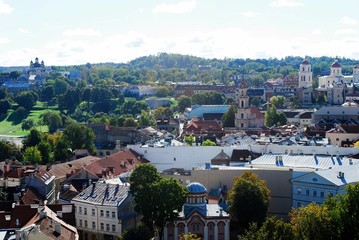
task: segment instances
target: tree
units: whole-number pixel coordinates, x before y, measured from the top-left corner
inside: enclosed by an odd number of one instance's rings
[[[167,97],[169,95],[170,91],[167,87],[163,86],[161,86],[157,88],[157,91],[156,96],[159,97]]]
[[[50,101],[55,95],[55,89],[53,85],[48,85],[50,86],[47,86],[43,88],[41,94],[43,102],[44,101]]]
[[[63,136],[66,141],[69,145],[71,149],[87,149],[92,154],[95,150],[94,142],[95,138],[94,131],[93,133],[92,129],[84,125],[72,123],[67,126],[66,127],[63,132]]]
[[[150,230],[144,225],[142,224],[140,224],[135,227],[124,231],[124,232],[120,238],[119,236],[119,240],[147,240],[151,238],[149,237],[153,235],[152,234]]]
[[[269,202],[269,194],[270,192],[266,185],[264,180],[260,180],[257,175],[248,171],[235,178],[233,188],[229,192],[228,200],[229,208],[229,213],[236,218],[238,222],[244,229],[248,228],[248,227],[251,222],[262,223],[265,219],[268,210]]]
[[[36,102],[36,98],[33,93],[30,92],[32,91],[25,91],[18,94],[15,99],[16,103],[20,104],[18,105],[23,107],[27,110],[30,110],[34,105],[35,107]]]
[[[0,102],[0,115],[5,114],[6,114],[11,107],[11,104],[8,99],[1,99]]]
[[[43,140],[37,145],[39,152],[40,150],[42,162],[43,164],[47,164],[51,162],[51,155],[52,149],[51,144],[47,141]]]
[[[209,139],[205,140],[202,144],[202,146],[216,146],[216,143],[212,141]]]
[[[187,96],[183,95],[178,98],[178,104],[179,110],[180,112],[184,112],[186,108],[191,107],[192,101],[191,103],[191,98]]]
[[[55,95],[60,95],[65,93],[69,87],[69,85],[65,80],[61,79],[56,79],[54,83],[54,87]]]
[[[63,126],[62,119],[59,113],[50,111],[44,114],[42,118],[43,118],[43,122],[47,125],[49,129],[49,133],[53,133],[57,131],[57,129]]]
[[[152,111],[152,115],[154,119],[160,119],[164,117],[171,117],[173,114],[172,110],[168,107],[160,107],[158,108],[157,108]]]
[[[222,118],[223,127],[235,127],[235,117],[236,109],[235,105],[231,105],[229,109],[228,109],[226,113],[225,112]]]
[[[153,126],[155,124],[153,119],[148,112],[142,110],[141,113],[141,115],[138,122],[139,122],[139,125],[144,126]]]
[[[4,140],[0,140],[0,153],[1,151],[0,157],[0,161],[3,161],[7,159],[15,159],[19,157],[20,156],[20,152],[18,148],[15,144]]]
[[[265,126],[269,127],[283,125],[287,123],[287,119],[284,113],[282,112],[277,112],[277,111],[274,105],[272,105],[266,112],[264,118],[265,116]]]
[[[36,164],[34,163],[40,164],[42,162],[41,153],[38,149],[37,146],[31,146],[26,148],[23,154],[23,159],[26,164]]]
[[[188,194],[187,189],[182,186],[175,178],[164,178],[159,174],[154,166],[149,164],[142,164],[133,171],[130,178],[130,189],[131,193],[134,197],[135,210],[143,216],[143,221],[146,226],[156,231],[161,240],[163,232],[163,228],[167,222],[171,222],[175,220],[180,212]]]
[[[184,136],[184,140],[188,146],[192,146],[196,139],[195,138],[191,133],[189,136]]]
[[[23,146],[22,149],[25,150],[26,148],[35,146],[41,142],[42,138],[42,133],[38,130],[34,128],[32,128],[27,136],[22,142]]]
[[[130,117],[126,118],[123,124],[124,127],[137,127],[138,125],[138,124],[133,117]]]
[[[21,126],[22,130],[29,130],[35,126],[35,122],[34,119],[28,118],[29,119],[24,119],[22,122]]]
[[[330,212],[326,206],[320,206],[315,203],[311,203],[305,207],[298,208],[293,210],[290,214],[292,227],[297,239],[316,239],[320,240],[331,239],[337,239],[336,233],[337,233],[338,226],[332,225],[332,218]],[[353,238],[347,238],[350,239],[355,239]]]

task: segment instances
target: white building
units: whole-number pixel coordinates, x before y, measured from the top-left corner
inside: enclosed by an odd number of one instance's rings
[[[313,91],[312,84],[312,75],[311,64],[305,59],[300,65],[299,73],[298,92],[299,98],[303,104],[311,104],[312,102],[312,95]]]
[[[299,173],[298,172],[299,176],[293,178],[292,182],[293,186],[293,207],[295,208],[307,205],[312,202],[320,204],[324,202],[326,198],[340,194],[345,194],[345,187],[349,184],[359,182],[359,164],[354,164],[331,169],[314,171],[309,173]]]
[[[132,198],[129,192],[129,187],[123,184],[118,180],[117,184],[102,182],[93,183],[87,188],[70,201],[75,205],[76,211],[75,215],[76,221],[76,226],[79,232],[79,235],[84,239],[92,240],[115,239],[115,237],[122,234],[124,230],[135,226],[137,215],[134,211],[132,203]]]

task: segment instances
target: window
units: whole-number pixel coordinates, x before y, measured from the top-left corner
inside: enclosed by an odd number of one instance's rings
[[[320,192],[320,197],[323,198],[324,198],[324,192]]]
[[[84,225],[85,228],[87,228],[87,220],[85,220]]]
[[[95,229],[96,227],[96,226],[95,222],[92,222],[92,229]]]
[[[110,225],[108,224],[106,224],[106,231],[110,231]]]
[[[297,189],[297,194],[301,195],[302,194],[302,190],[299,186]]]
[[[297,208],[298,208],[302,206],[301,203],[302,202],[297,202]]]
[[[79,226],[82,227],[82,220],[80,218],[79,222]]]
[[[79,207],[79,214],[82,214],[82,207]]]
[[[309,196],[309,192],[310,192],[307,188],[306,193],[306,195]]]
[[[112,232],[116,232],[116,226],[114,225],[112,225]]]
[[[102,227],[100,227],[102,231],[103,229],[104,231],[104,223],[100,223],[102,224],[100,226]]]
[[[95,216],[95,209],[92,209],[92,216]]]
[[[87,215],[87,208],[84,208],[84,215]]]
[[[104,211],[102,210],[100,210],[100,216],[103,217],[104,215]]]
[[[106,218],[109,218],[109,211],[106,211]]]
[[[317,191],[313,191],[313,197],[316,197],[317,195]]]
[[[115,212],[112,212],[112,218],[115,218],[116,216]]]

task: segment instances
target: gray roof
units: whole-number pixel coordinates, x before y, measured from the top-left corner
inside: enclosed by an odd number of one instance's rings
[[[336,168],[329,169],[317,171],[312,172],[303,176],[297,177],[299,178],[294,179],[294,181],[305,182],[318,181],[315,179],[320,178],[322,178],[330,182],[334,185],[339,186],[344,186],[352,183],[359,182],[359,165],[353,165],[351,166],[343,166]],[[339,172],[344,173],[343,177],[339,177]]]
[[[351,159],[344,157],[329,156],[315,155],[304,155],[282,154],[266,154],[251,161],[250,165],[262,165],[280,167],[305,168],[321,169],[336,168],[340,166],[346,166],[354,164],[359,164],[359,159]],[[277,157],[281,158],[281,161],[275,161],[279,159]]]
[[[217,217],[221,218],[221,217],[229,217],[229,214],[222,209],[218,204],[207,204],[206,207],[207,211],[206,212],[206,216],[203,217],[210,218]],[[185,218],[183,209],[179,214],[179,218]],[[221,215],[221,208],[222,210],[222,216]]]
[[[230,156],[229,156],[222,150],[219,154],[215,156],[212,160],[229,160],[231,159]]]
[[[129,193],[129,187],[125,185],[105,183],[101,182],[97,182],[92,184],[78,195],[71,200],[73,201],[89,203],[96,205],[118,206],[128,197]]]

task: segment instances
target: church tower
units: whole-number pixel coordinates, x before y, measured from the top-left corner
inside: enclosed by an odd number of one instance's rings
[[[235,125],[237,129],[243,130],[248,129],[249,125],[250,112],[249,105],[249,98],[247,94],[247,89],[248,89],[245,85],[241,84],[241,85],[236,91],[237,108],[237,112],[235,115]]]
[[[300,64],[299,75],[299,82],[298,87],[301,88],[307,88],[312,87],[312,77],[311,64],[306,59]]]

